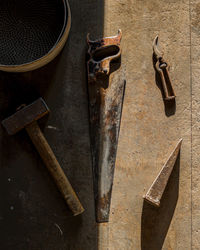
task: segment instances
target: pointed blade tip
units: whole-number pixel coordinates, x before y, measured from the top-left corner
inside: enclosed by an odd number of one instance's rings
[[[176,158],[176,160],[179,154],[183,139],[182,138],[180,139],[179,140],[171,155],[169,158],[173,157],[174,155]]]
[[[163,55],[163,51],[161,50],[158,42],[159,37],[157,34],[153,41],[153,51],[156,56],[162,56]]]
[[[179,140],[177,144],[177,148],[178,146],[180,148],[182,144],[183,138],[179,139]]]

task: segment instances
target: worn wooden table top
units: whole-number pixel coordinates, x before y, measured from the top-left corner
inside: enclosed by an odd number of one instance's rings
[[[17,105],[25,102],[29,103],[42,95],[52,112],[48,120],[41,121],[46,136],[60,163],[78,194],[86,210],[82,216],[72,217],[25,132],[21,132],[10,138],[1,127],[0,132],[0,229],[1,233],[0,242],[1,250],[65,250],[97,250],[97,228],[95,223],[89,133],[85,59],[86,45],[86,36],[89,31],[93,38],[116,34],[118,29],[122,29],[123,35],[122,49],[123,48],[122,62],[126,67],[126,87],[115,172],[109,230],[109,250],[181,250],[200,249],[200,200],[199,196],[200,184],[199,178],[200,126],[199,112],[200,104],[199,100],[200,92],[199,84],[200,70],[200,1],[149,0],[125,0],[70,1],[72,12],[72,29],[66,46],[62,54],[50,64],[41,69],[29,73],[19,74],[0,73],[0,116],[1,120],[14,112]],[[161,207],[157,209],[143,202],[143,197],[179,138],[183,138],[180,156],[176,164],[163,198]],[[152,43],[155,35],[159,35],[160,43],[165,53],[165,59],[170,63],[170,75],[177,97],[175,106],[168,106],[164,104],[159,84],[156,79],[152,58]]]

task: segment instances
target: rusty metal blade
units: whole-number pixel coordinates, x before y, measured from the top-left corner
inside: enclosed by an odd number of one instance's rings
[[[104,38],[92,41],[88,37],[87,41],[89,46],[88,53],[89,58],[87,62],[88,78],[89,109],[90,115],[90,127],[91,149],[92,158],[93,176],[95,202],[96,216],[96,222],[109,222],[109,216],[113,179],[114,173],[119,131],[124,93],[125,85],[125,71],[121,66],[121,51],[120,44],[122,36],[121,29],[116,36]]]
[[[160,201],[161,199],[167,184],[170,176],[175,164],[177,158],[179,154],[180,148],[182,143],[182,139],[180,139],[175,148],[170,155],[166,162],[162,168],[160,172],[152,184],[148,191],[144,197],[145,200],[155,206],[158,207],[160,206]]]
[[[88,87],[89,93],[90,126],[91,148],[92,156],[92,160],[94,180],[94,189],[96,212],[96,218],[97,222],[107,222],[109,219],[109,215],[111,195],[113,180],[117,147],[120,124],[121,115],[124,92],[125,82],[125,78],[123,70],[121,68],[110,76],[109,84],[105,87],[105,85],[99,82],[92,84],[90,83]]]

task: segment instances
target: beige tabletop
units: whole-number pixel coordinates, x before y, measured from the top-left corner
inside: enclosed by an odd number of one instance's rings
[[[109,250],[200,250],[200,200],[199,196],[200,186],[199,174],[200,144],[200,90],[199,86],[200,72],[200,1],[150,0],[107,0],[103,1],[77,0],[70,2],[72,13],[72,27],[67,44],[61,56],[43,68],[30,73],[10,75],[9,73],[1,73],[0,100],[1,119],[7,117],[21,101],[32,101],[41,96],[44,98],[52,112],[47,122],[43,124],[45,135],[84,206],[86,212],[78,217],[73,218],[56,189],[26,134],[23,132],[13,137],[8,137],[4,130],[0,130],[1,169],[0,180],[0,220],[2,227],[0,241],[3,250],[97,250],[97,227],[95,222],[92,183],[92,173],[89,134],[87,90],[85,61],[86,45],[86,36],[89,31],[91,38],[115,35],[120,27],[123,33],[122,46],[122,62],[126,68],[126,89],[121,124],[111,206],[109,229],[107,237],[109,237]],[[180,138],[183,138],[180,157],[176,163],[161,203],[161,207],[157,209],[143,202],[143,197]],[[176,96],[176,106],[168,106],[164,104],[160,87],[157,81],[152,59],[152,41],[159,34],[159,42],[165,53],[164,57],[170,65],[170,75]]]

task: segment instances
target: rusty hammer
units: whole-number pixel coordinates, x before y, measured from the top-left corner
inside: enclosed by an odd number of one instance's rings
[[[2,121],[2,125],[4,126],[7,131],[9,135],[13,135],[22,129],[25,128],[28,134],[46,166],[58,187],[65,200],[72,212],[74,216],[82,213],[84,210],[69,181],[64,173],[55,156],[53,152],[40,129],[38,125],[37,120],[49,113],[49,110],[46,104],[42,98],[39,99],[27,106],[21,109],[11,116],[6,119]]]

